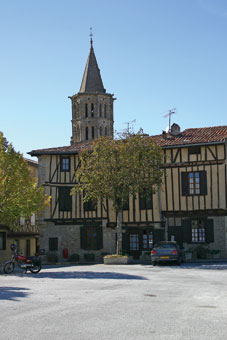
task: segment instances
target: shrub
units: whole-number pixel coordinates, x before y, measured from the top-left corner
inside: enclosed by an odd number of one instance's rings
[[[84,256],[85,261],[90,262],[94,262],[95,260],[95,254],[93,253],[85,253]]]
[[[197,255],[197,258],[200,259],[205,259],[209,256],[207,255],[210,254],[210,249],[206,246],[200,245],[196,247],[195,246],[194,250]]]
[[[75,254],[71,254],[68,259],[68,262],[79,262],[80,258],[79,254],[73,253]]]

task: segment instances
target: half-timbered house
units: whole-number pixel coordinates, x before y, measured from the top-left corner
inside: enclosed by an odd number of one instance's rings
[[[140,258],[153,247],[154,243],[160,240],[175,239],[186,248],[200,244],[209,245],[210,249],[218,249],[222,257],[226,256],[227,200],[226,157],[227,126],[192,129],[187,129],[181,132],[178,124],[173,124],[169,132],[150,137],[162,147],[164,152],[164,170],[163,187],[149,199],[145,199],[138,194],[136,198],[131,197],[123,212],[123,244],[124,252],[132,255],[136,258]],[[87,254],[92,253],[98,261],[104,253],[114,253],[116,249],[116,218],[111,201],[83,203],[83,198],[80,194],[70,195],[71,188],[75,185],[75,172],[79,166],[78,154],[81,150],[90,146],[93,140],[102,135],[113,136],[113,111],[114,95],[107,93],[103,86],[91,39],[91,46],[79,93],[70,97],[72,104],[72,132],[71,145],[67,146],[30,151],[30,155],[38,157],[39,169],[39,183],[44,185],[47,194],[51,195],[51,204],[39,219],[40,241],[41,247],[49,251],[57,252],[60,258],[76,253],[83,259]]]

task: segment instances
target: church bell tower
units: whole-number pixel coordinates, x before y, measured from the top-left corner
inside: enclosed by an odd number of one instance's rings
[[[114,101],[113,94],[106,93],[96,59],[93,46],[92,34],[91,33],[90,45],[90,49],[82,81],[79,92],[71,97],[70,98],[72,102],[72,131],[71,144],[74,144],[82,142],[91,141],[100,137],[101,136],[113,136],[113,103]]]

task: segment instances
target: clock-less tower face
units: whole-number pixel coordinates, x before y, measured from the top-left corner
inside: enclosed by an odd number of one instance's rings
[[[91,46],[85,69],[79,93],[71,97],[72,103],[72,133],[71,144],[93,140],[98,138],[101,136],[113,136],[113,103],[114,101],[113,94],[108,94],[104,88],[103,85],[100,73],[94,52],[94,51],[91,39]]]

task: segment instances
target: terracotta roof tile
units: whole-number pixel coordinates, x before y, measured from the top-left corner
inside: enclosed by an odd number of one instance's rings
[[[180,146],[192,144],[200,144],[219,143],[224,142],[227,138],[227,126],[218,126],[214,127],[194,128],[186,129],[176,136],[171,135],[173,134],[168,133],[152,136],[151,137],[154,141],[156,143],[162,147]]]
[[[223,143],[227,138],[227,126],[218,126],[214,127],[196,128],[186,129],[176,136],[168,133],[159,135],[151,136],[154,142],[162,147],[184,146],[194,144],[202,144]],[[84,142],[68,146],[58,147],[45,149],[33,150],[27,154],[29,154],[32,156],[38,156],[44,154],[74,154],[79,152],[83,149],[87,148],[91,148],[93,142]]]
[[[92,144],[92,142],[82,142],[84,143],[80,143],[68,146],[57,147],[44,149],[33,150],[27,154],[29,154],[32,156],[36,156],[44,154],[74,154],[79,152],[83,149],[88,148],[90,148]]]

